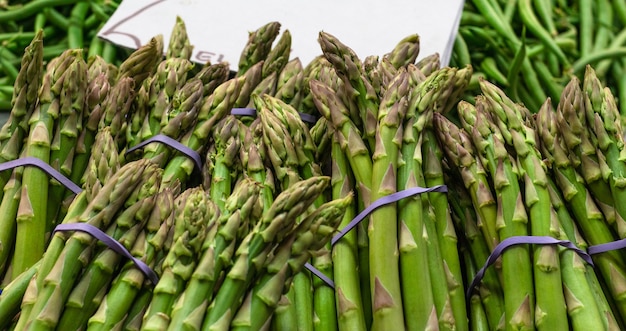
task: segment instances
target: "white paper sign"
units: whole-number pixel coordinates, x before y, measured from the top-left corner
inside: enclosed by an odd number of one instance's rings
[[[292,37],[291,59],[298,57],[305,66],[322,53],[317,40],[320,30],[329,33],[354,50],[361,59],[371,55],[381,56],[391,51],[400,40],[412,34],[420,35],[420,58],[439,52],[442,64],[448,64],[463,8],[463,0],[376,0],[344,1],[338,0],[294,1],[282,0],[264,0],[256,1],[234,0],[217,1],[205,0],[128,0],[122,2],[114,14],[98,33],[100,37],[122,46],[136,48],[146,43],[157,34],[163,34],[165,47],[178,15],[185,23],[190,41],[194,48],[192,60],[199,63],[228,61],[232,70],[236,71],[240,55],[248,39],[248,33],[272,21],[281,23],[281,32],[288,29]]]

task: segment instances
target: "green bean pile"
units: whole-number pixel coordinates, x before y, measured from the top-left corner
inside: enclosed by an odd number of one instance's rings
[[[450,65],[462,67],[470,63],[474,69],[473,83],[467,93],[468,100],[479,91],[477,78],[481,76],[502,87],[515,101],[524,103],[531,111],[536,112],[548,96],[557,105],[564,87],[574,75],[581,79],[587,64],[593,65],[600,80],[611,88],[618,99],[626,99],[626,61],[623,57],[626,53],[626,0],[472,0],[466,1]],[[620,108],[621,115],[626,114],[626,103],[622,102]]]
[[[24,49],[34,37],[38,30],[43,29],[46,41],[43,57],[44,61],[50,60],[68,49],[85,49],[87,56],[98,54],[109,63],[119,62],[120,58],[128,57],[128,52],[119,47],[98,38],[97,33],[101,27],[114,12],[121,0],[37,0],[31,1],[23,0],[5,2],[0,1],[0,111],[10,111],[10,102],[14,82],[19,72],[20,62]]]

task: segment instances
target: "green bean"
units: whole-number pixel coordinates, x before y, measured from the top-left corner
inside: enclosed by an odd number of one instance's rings
[[[547,48],[554,52],[565,67],[570,67],[570,62],[563,52],[558,46],[550,34],[541,24],[533,12],[530,0],[520,0],[518,3],[518,8],[521,20],[529,31],[535,35],[541,42],[545,44]]]
[[[102,5],[94,1],[90,1],[91,9],[92,12],[100,21],[105,22],[109,19],[110,15],[106,13],[106,11]]]
[[[13,93],[13,86],[5,85],[0,85],[0,92],[1,92],[9,96],[11,96]]]
[[[104,41],[97,36],[97,34],[94,34],[94,35],[90,42],[88,50],[88,58],[90,58],[97,55],[102,56],[104,47]]]
[[[622,117],[626,117],[626,77],[624,69],[626,68],[626,61],[622,60],[620,61],[615,61],[611,67],[612,75],[615,79],[616,84],[617,88],[617,95],[619,110]]]
[[[501,15],[499,15],[497,10],[492,5],[489,0],[473,0],[474,5],[476,6],[479,11],[485,18],[491,27],[504,37],[510,42],[514,44],[519,42],[519,41],[509,23],[503,20],[505,18]]]
[[[456,38],[455,36],[454,54],[458,57],[457,64],[459,68],[464,67],[468,64],[471,64],[471,57],[469,51],[468,46],[463,36],[457,33]]]
[[[20,32],[4,33],[0,33],[0,42],[17,41],[21,43],[26,42],[30,42],[35,36],[37,32],[33,32],[27,31],[29,32]],[[51,34],[55,29],[51,27],[46,27],[44,30],[44,35]],[[39,30],[34,30],[37,31]]]
[[[523,78],[525,83],[530,89],[529,93],[533,96],[535,102],[540,105],[544,102],[547,97],[544,91],[541,87],[540,82],[529,58],[528,57],[523,60],[521,72]]]
[[[519,80],[519,73],[521,69],[523,61],[526,57],[527,50],[526,43],[525,32],[525,28],[522,33],[522,45],[518,49],[509,68],[507,75],[507,81],[509,82],[511,90],[516,91]]]
[[[21,6],[9,11],[0,12],[0,22],[14,22],[35,15],[39,12],[46,8],[50,7],[63,6],[73,4],[82,0],[36,0],[25,3],[23,6]]]
[[[555,76],[561,76],[561,67],[559,62],[558,59],[554,53],[550,52],[546,52],[545,55],[545,60],[547,67],[552,75]]]
[[[579,0],[579,11],[580,21],[579,25],[580,47],[581,55],[589,54],[592,51],[594,34],[593,36],[594,25],[593,8],[593,0]]]
[[[554,40],[560,48],[564,50],[570,50],[575,51],[577,46],[577,40],[567,37],[558,37]],[[545,46],[542,44],[537,44],[539,45],[529,46],[527,54],[529,58],[534,58],[536,57],[545,51]]]
[[[615,48],[609,48],[588,54],[584,55],[572,64],[572,72],[578,74],[582,73],[587,64],[592,65],[602,60],[607,59],[612,59],[621,57],[626,56],[626,47],[619,47]]]
[[[622,26],[626,26],[626,1],[624,0],[612,0],[614,6],[614,10],[618,19],[620,22]]]
[[[72,9],[70,16],[68,30],[67,29],[68,37],[68,44],[71,49],[83,48],[84,43],[83,40],[83,23],[88,10],[89,10],[90,6],[89,2],[80,2],[75,5]]]
[[[10,61],[0,55],[0,70],[4,72],[7,76],[14,80],[17,78],[19,71]]]
[[[117,50],[115,45],[113,43],[106,41],[104,41],[104,43],[102,53],[102,57],[106,62],[111,64],[115,64]]]
[[[465,10],[462,14],[460,24],[462,26],[468,26],[481,27],[488,26],[487,22],[483,16],[474,12],[466,11]]]
[[[507,86],[509,85],[507,78],[499,69],[495,59],[492,57],[488,57],[481,62],[479,66],[482,72],[483,72],[492,80],[502,85]]]
[[[538,17],[540,18],[542,23],[545,25],[546,29],[551,36],[556,36],[558,33],[553,18],[553,4],[552,0],[533,0],[534,7]]]
[[[11,102],[7,100],[0,100],[0,111],[10,111],[12,108]]]
[[[505,12],[500,5],[497,0],[487,0],[490,4],[496,14],[500,17],[506,17]],[[510,2],[514,2],[515,0],[511,1],[507,1],[507,3]]]
[[[525,85],[519,84],[513,94],[517,96],[518,100],[523,100],[522,103],[528,110],[538,110],[543,102],[547,99],[547,97],[540,101],[533,97],[531,92],[533,88],[537,88],[531,86],[531,91],[528,90]]]
[[[617,35],[613,37],[611,43],[607,48],[611,49],[615,48],[619,48],[621,46],[626,46],[626,29],[622,29]],[[612,62],[608,61],[603,61],[599,63],[594,67],[597,76],[601,77],[605,75],[611,66]]]
[[[46,17],[52,24],[65,31],[68,29],[69,25],[69,21],[64,15],[59,12],[54,8],[47,8],[43,10],[43,12],[46,16]]]
[[[553,102],[558,103],[563,89],[563,85],[559,84],[551,73],[547,65],[541,61],[534,61],[533,63],[538,77],[542,84],[542,87],[546,89],[550,98],[551,98]],[[535,113],[540,109],[534,109],[533,113]]]
[[[597,28],[592,49],[594,51],[598,51],[607,47],[612,30],[613,22],[613,8],[611,5],[610,0],[597,0],[596,4],[598,5],[598,21]]]
[[[83,24],[84,29],[88,30],[99,30],[99,28],[95,29],[95,27],[101,25],[102,21],[93,13],[90,14],[85,20]]]
[[[38,31],[44,28],[46,24],[46,17],[44,13],[43,12],[39,12],[35,17],[34,27],[33,31]]]
[[[517,0],[511,0],[506,2],[506,6],[503,14],[507,22],[511,23],[515,14],[517,2]]]
[[[505,48],[501,43],[496,40],[499,35],[494,31],[489,29],[469,27],[467,27],[461,32],[468,42],[475,43],[480,43],[487,46],[491,47],[496,50]]]

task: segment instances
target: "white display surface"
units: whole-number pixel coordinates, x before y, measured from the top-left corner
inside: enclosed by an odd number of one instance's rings
[[[240,55],[248,39],[248,33],[274,20],[281,24],[281,33],[288,29],[292,37],[292,50],[290,59],[298,57],[305,65],[322,52],[317,40],[320,30],[329,33],[354,50],[361,59],[371,55],[382,56],[390,51],[404,37],[414,34],[420,35],[420,58],[436,53],[440,53],[442,65],[448,65],[463,6],[463,0],[401,0],[364,0],[356,1],[326,0],[304,1],[270,0],[252,1],[234,0],[222,1],[200,0],[127,0],[122,2],[114,14],[98,33],[100,37],[122,46],[136,48],[146,43],[157,34],[162,34],[166,46],[178,15],[185,23],[190,41],[194,46],[192,60],[199,63],[228,61],[232,70],[236,72]]]

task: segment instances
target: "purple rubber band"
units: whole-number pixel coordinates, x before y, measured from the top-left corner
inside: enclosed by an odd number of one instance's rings
[[[474,290],[482,279],[487,268],[491,265],[496,262],[497,258],[507,249],[515,245],[526,244],[549,245],[560,245],[566,248],[574,251],[584,260],[589,264],[593,266],[594,264],[589,254],[576,246],[572,242],[565,240],[559,240],[555,238],[546,236],[516,236],[505,239],[496,246],[483,267],[478,271],[467,290],[466,296],[469,298]]]
[[[313,115],[305,113],[299,112],[298,112],[303,122],[314,124],[317,122],[317,117]]]
[[[241,116],[256,116],[256,109],[252,108],[234,108],[230,111],[232,115]],[[310,114],[299,112],[298,113],[303,122],[314,124],[318,121],[317,120],[316,116]]]
[[[75,194],[81,193],[82,189],[47,163],[38,158],[34,157],[27,157],[18,159],[5,162],[0,164],[0,171],[3,171],[11,169],[22,166],[34,166],[39,168],[70,190]]]
[[[66,223],[57,225],[52,233],[59,231],[79,231],[87,233],[94,237],[119,254],[130,259],[140,270],[143,273],[150,279],[153,284],[157,284],[159,279],[155,272],[146,264],[132,255],[123,245],[93,225],[86,223]]]
[[[127,154],[145,146],[150,143],[155,142],[159,142],[164,144],[175,149],[194,161],[196,169],[202,169],[202,163],[200,155],[194,150],[184,145],[176,140],[172,138],[162,134],[158,134],[147,139],[143,141],[137,145],[132,147],[127,150]]]
[[[333,280],[332,280],[323,273],[318,269],[309,263],[305,263],[305,268],[312,272],[312,273],[323,281],[327,285],[334,289],[335,287]]]
[[[600,244],[588,247],[587,252],[591,255],[602,253],[613,250],[617,250],[626,247],[626,239],[623,239],[603,244]]]
[[[256,116],[256,109],[252,108],[234,108],[231,110],[231,114],[237,116]]]
[[[419,187],[415,187],[400,191],[380,198],[371,204],[361,212],[345,227],[336,235],[331,239],[331,245],[335,245],[342,237],[355,227],[377,208],[416,195],[431,192],[447,192],[447,185],[439,185],[427,188]]]

